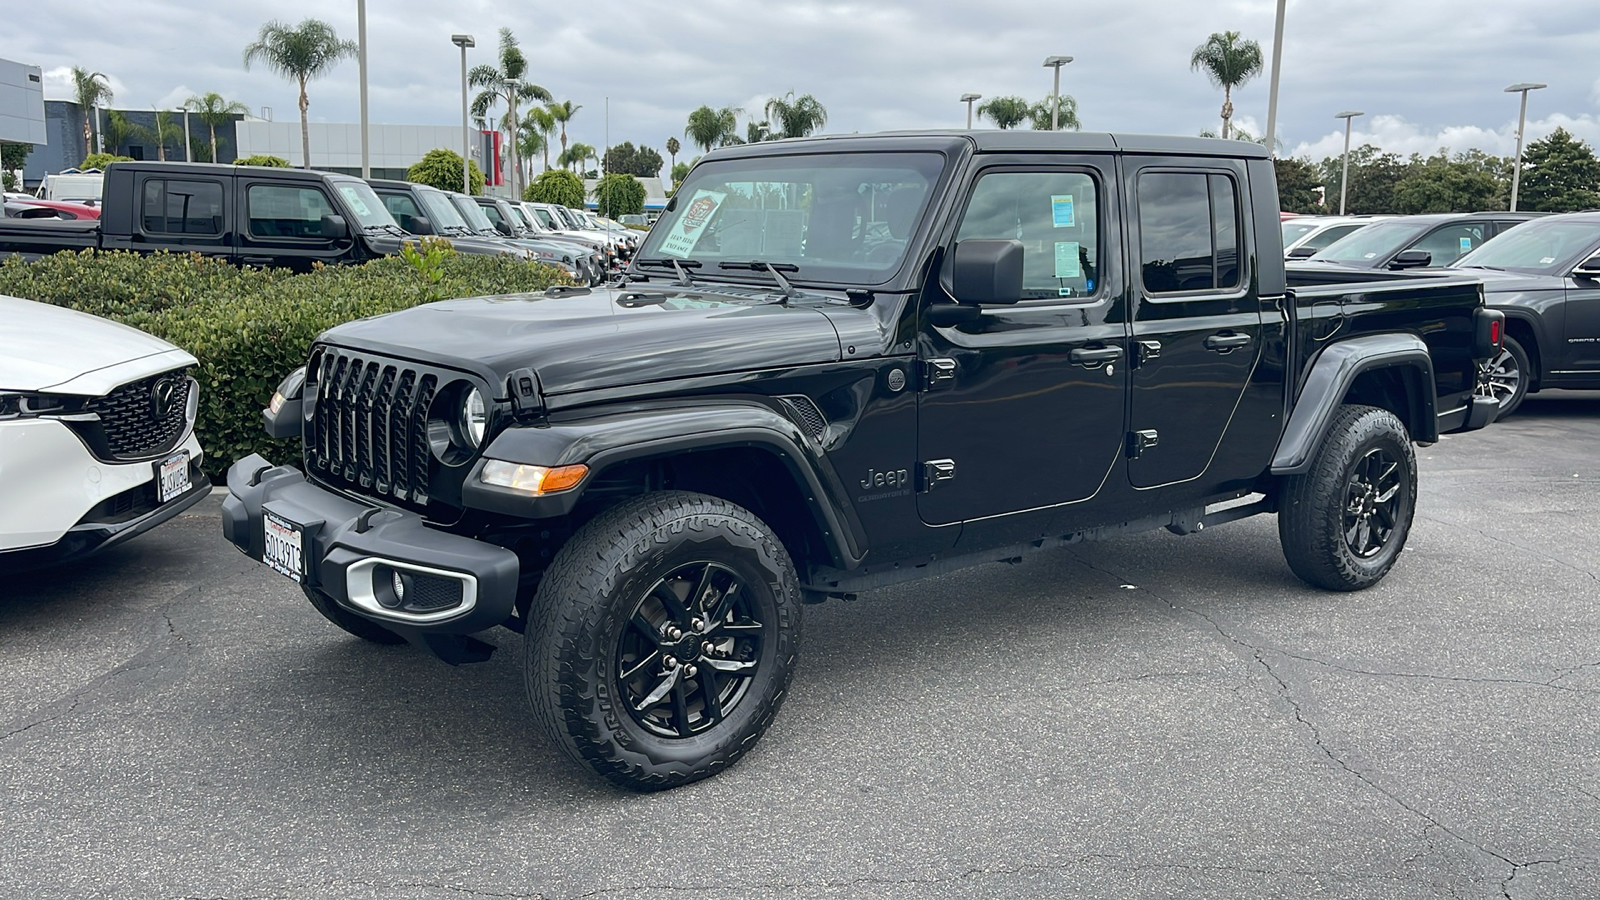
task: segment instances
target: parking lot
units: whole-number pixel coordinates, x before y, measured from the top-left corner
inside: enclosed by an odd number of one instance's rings
[[[86,563],[0,585],[0,881],[14,897],[1059,897],[1600,897],[1600,517],[1600,393],[1535,395],[1508,421],[1418,450],[1423,482],[1414,532],[1396,570],[1374,590],[1346,596],[1309,590],[1287,570],[1270,516],[1182,538],[1160,533],[981,568],[808,609],[801,667],[778,723],[739,766],[709,781],[654,796],[618,792],[562,758],[527,713],[521,678],[521,638],[503,630],[486,636],[502,648],[488,664],[451,669],[418,650],[364,645],[323,622],[290,583],[240,555],[221,538],[213,504]]]

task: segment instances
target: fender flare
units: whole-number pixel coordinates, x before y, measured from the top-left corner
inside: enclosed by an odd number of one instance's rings
[[[834,566],[853,570],[867,553],[863,527],[848,499],[849,495],[818,442],[794,422],[757,400],[717,400],[641,409],[613,410],[559,423],[507,429],[494,438],[469,473],[463,487],[463,499],[468,507],[528,518],[564,516],[573,509],[596,476],[621,463],[706,450],[751,447],[773,454],[785,465],[804,498]],[[534,498],[483,483],[479,477],[486,458],[539,466],[588,465],[591,471],[574,490]]]
[[[1323,443],[1329,426],[1344,397],[1359,376],[1367,372],[1391,368],[1412,369],[1420,382],[1420,399],[1423,408],[1415,417],[1423,426],[1420,433],[1412,433],[1413,440],[1427,442],[1437,440],[1437,402],[1433,363],[1426,343],[1418,336],[1406,332],[1358,336],[1335,343],[1323,349],[1312,362],[1274,453],[1270,469],[1273,475],[1302,474],[1310,469],[1316,449]]]

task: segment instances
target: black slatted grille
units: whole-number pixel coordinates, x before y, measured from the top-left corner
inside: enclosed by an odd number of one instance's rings
[[[793,417],[812,437],[820,442],[823,438],[828,423],[822,412],[811,398],[801,395],[781,397],[790,410]]]
[[[166,373],[120,386],[105,396],[90,399],[84,410],[98,414],[107,449],[113,459],[135,459],[159,454],[174,448],[186,431],[189,394],[193,386],[184,371]],[[163,396],[157,403],[158,385]]]
[[[399,362],[327,348],[317,362],[316,407],[312,420],[313,434],[307,436],[307,462],[317,475],[331,483],[425,511],[434,459],[428,445],[429,408],[438,389],[439,376]]]

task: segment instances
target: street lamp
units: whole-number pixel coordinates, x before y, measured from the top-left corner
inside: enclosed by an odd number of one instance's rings
[[[511,172],[510,183],[513,200],[519,200],[521,196],[518,184],[519,170],[518,138],[516,126],[516,96],[520,83],[514,79],[504,79],[503,84],[507,90],[508,104],[508,114],[503,123],[506,127],[509,135]]]
[[[358,26],[358,56],[360,137],[361,177],[365,179],[371,178],[369,150],[368,81],[366,26],[366,0],[357,0]]]
[[[467,49],[476,46],[473,36],[466,34],[453,34],[450,41],[461,49],[461,80],[463,144],[462,156],[463,170],[463,193],[470,194],[469,155],[468,86],[466,53]]]
[[[1343,168],[1341,182],[1340,207],[1340,215],[1345,215],[1348,181],[1348,160],[1351,130],[1351,122],[1354,117],[1364,115],[1363,111],[1348,110],[1337,114],[1335,118],[1344,119],[1346,124],[1343,159]]]
[[[1510,211],[1517,211],[1520,182],[1528,92],[1547,87],[1547,85],[1538,83],[1518,83],[1505,88],[1506,93],[1521,93],[1519,120],[1517,132],[1517,146],[1510,202]]]
[[[1060,71],[1062,66],[1073,62],[1073,56],[1050,56],[1043,62],[1043,67],[1054,69],[1054,88],[1052,96],[1052,122],[1051,127],[1053,131],[1059,129],[1060,85]]]
[[[967,103],[967,113],[966,128],[970,131],[972,127],[973,103],[978,100],[983,96],[977,93],[963,93],[960,98],[960,102]]]
[[[183,121],[185,140],[185,162],[192,162],[192,145],[190,133],[189,116],[190,109],[187,102],[180,108],[183,116]]]
[[[1265,142],[1271,156],[1276,156],[1275,128],[1278,102],[1281,59],[1286,0],[1278,0],[1277,5],[1272,62],[1270,79],[1269,98]]]

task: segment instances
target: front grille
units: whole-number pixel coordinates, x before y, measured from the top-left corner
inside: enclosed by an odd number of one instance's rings
[[[404,606],[407,610],[419,612],[430,612],[459,605],[462,600],[462,583],[459,579],[441,577],[419,573],[411,574],[412,588],[405,596]]]
[[[84,410],[98,414],[100,431],[103,435],[105,452],[113,459],[124,460],[154,456],[173,449],[185,433],[188,423],[188,406],[193,384],[183,371],[165,373],[120,386],[104,396],[89,399]]]
[[[429,502],[429,489],[435,462],[429,443],[429,413],[440,384],[440,375],[411,364],[328,348],[315,364],[316,398],[311,431],[305,438],[306,462],[318,477],[332,484],[425,510]]]

